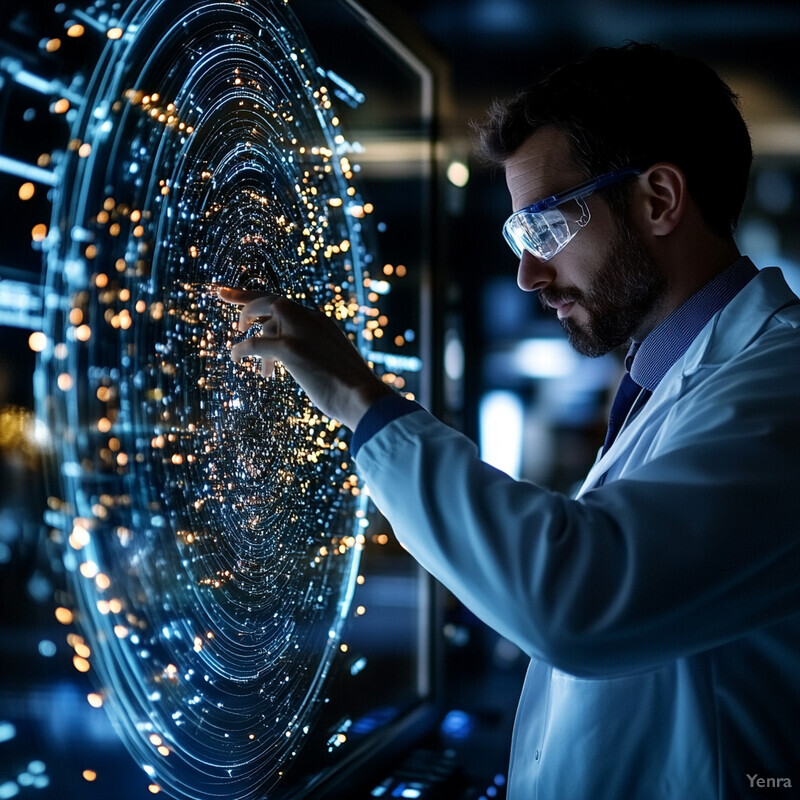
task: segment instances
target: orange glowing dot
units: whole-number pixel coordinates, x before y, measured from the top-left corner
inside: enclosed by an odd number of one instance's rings
[[[28,345],[31,350],[35,352],[42,352],[46,347],[48,343],[48,337],[42,332],[37,331],[31,334],[28,339]]]
[[[70,107],[70,101],[66,98],[59,98],[53,105],[52,109],[54,113],[59,114],[63,114],[67,112]]]
[[[85,342],[89,340],[91,336],[91,329],[88,325],[84,324],[77,328],[75,334],[77,339],[82,342]]]
[[[131,221],[135,223],[139,222],[141,218],[141,211],[137,210],[135,210],[131,212],[130,217]]]
[[[158,734],[153,733],[148,737],[150,742],[155,746],[159,746],[164,742]]]
[[[383,272],[385,275],[389,275],[393,274],[394,270],[394,267],[390,264],[386,264],[383,268]]]
[[[74,616],[72,611],[64,607],[59,607],[55,609],[55,616],[58,622],[65,625],[69,625],[73,622]]]
[[[44,223],[39,223],[32,228],[31,234],[33,241],[38,242],[42,241],[46,238],[48,229]]]
[[[68,539],[70,546],[77,550],[80,550],[88,544],[90,540],[90,533],[84,528],[76,525]]]
[[[407,271],[406,267],[403,265],[398,265],[396,269],[396,273],[398,277],[403,277],[406,275]]]
[[[128,464],[129,458],[126,453],[120,452],[117,456],[117,462],[119,466],[125,466]]]
[[[97,254],[97,248],[95,244],[91,244],[86,247],[85,251],[85,255],[87,259],[91,260],[95,258]]]
[[[104,591],[110,588],[111,583],[110,579],[105,573],[99,573],[95,578],[96,585],[99,590]]]
[[[68,28],[66,32],[69,37],[76,38],[82,36],[85,32],[84,26],[78,23],[74,23]]]
[[[103,417],[98,420],[97,425],[98,430],[102,433],[106,433],[111,430],[112,424],[110,420],[106,417]]]
[[[183,459],[181,454],[174,454],[171,459],[172,463],[177,465],[182,463]]]
[[[86,769],[82,771],[82,776],[86,781],[91,782],[95,781],[97,777],[97,773],[93,770]]]
[[[151,784],[147,787],[151,794],[156,794],[160,793],[161,789],[161,787],[156,784]]]
[[[78,150],[78,156],[84,158],[89,156],[92,150],[92,145],[88,143],[83,143]]]
[[[134,237],[139,238],[143,235],[144,229],[142,225],[138,225],[134,228],[133,233]],[[162,190],[162,195],[167,193]]]
[[[58,388],[63,391],[69,391],[73,385],[73,381],[71,376],[67,373],[61,373],[58,377],[57,382]]]
[[[115,267],[118,272],[124,272],[126,268],[126,263],[124,258],[119,258],[115,263]]]
[[[87,700],[90,705],[94,708],[101,708],[103,704],[103,700],[102,696],[98,693],[89,693],[87,696]]]
[[[109,234],[115,237],[119,235],[121,229],[119,223],[113,223],[109,228]]]
[[[97,574],[99,570],[96,563],[92,561],[86,561],[81,564],[79,568],[80,573],[85,577],[89,579],[93,579]]]
[[[37,159],[37,166],[42,167],[46,167],[50,165],[51,160],[51,156],[47,153],[42,153]]]
[[[157,748],[159,754],[166,757],[170,754],[170,749],[166,746],[162,745]]]
[[[76,670],[82,673],[87,673],[90,669],[90,665],[88,660],[77,655],[73,657],[73,664]]]
[[[108,285],[109,279],[107,275],[103,273],[101,273],[96,276],[95,281],[95,285],[99,288],[104,288]]]
[[[107,37],[112,40],[117,40],[121,38],[123,34],[122,28],[118,27],[111,27],[107,32]]]
[[[366,612],[366,608],[362,605],[361,605],[356,608],[356,614],[358,615],[362,615]]]
[[[340,646],[340,648],[341,652],[346,653],[348,650],[348,645],[344,643],[343,642]]]
[[[35,190],[35,185],[31,182],[24,182],[20,187],[18,191],[18,195],[21,200],[26,201],[30,199],[34,196]]]
[[[80,657],[84,659],[88,659],[91,655],[91,651],[89,647],[83,642],[77,642],[74,647],[76,654]]]
[[[61,45],[61,40],[57,38],[51,38],[46,42],[44,47],[46,52],[50,53],[55,52],[59,50]]]

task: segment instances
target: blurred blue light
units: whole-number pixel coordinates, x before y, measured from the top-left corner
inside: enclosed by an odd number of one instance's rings
[[[49,658],[55,656],[57,649],[55,643],[49,640],[45,639],[39,642],[38,649],[39,653],[43,656]]]
[[[11,741],[16,735],[16,727],[10,722],[4,721],[0,723],[0,742]]]
[[[459,739],[467,738],[474,728],[474,721],[471,715],[463,711],[457,710],[451,710],[445,717],[441,725],[441,730],[444,735]]]
[[[15,797],[19,792],[19,787],[14,781],[9,781],[0,785],[0,800],[6,800]]]

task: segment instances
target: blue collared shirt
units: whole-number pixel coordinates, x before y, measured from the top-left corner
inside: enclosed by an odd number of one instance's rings
[[[687,350],[696,337],[715,314],[730,302],[758,272],[751,260],[744,255],[723,272],[716,276],[668,316],[642,341],[633,343],[626,359],[626,365],[634,381],[644,388],[649,396],[670,368]],[[375,434],[395,419],[420,409],[421,405],[397,395],[390,395],[376,402],[364,415],[355,430],[350,447],[352,455],[356,458],[359,449]]]
[[[667,372],[686,351],[712,317],[730,302],[759,271],[748,257],[743,256],[724,271],[716,276],[668,316],[640,342],[633,343],[626,359],[626,365],[633,380],[649,392],[653,392]]]

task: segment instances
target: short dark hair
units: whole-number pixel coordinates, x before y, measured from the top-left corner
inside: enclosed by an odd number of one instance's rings
[[[685,173],[688,189],[710,229],[723,236],[733,234],[746,193],[752,154],[749,132],[739,110],[737,96],[712,68],[698,59],[684,57],[652,44],[632,42],[617,48],[599,48],[581,61],[564,66],[505,101],[494,101],[484,121],[475,126],[478,154],[491,163],[502,165],[534,131],[546,125],[555,125],[567,134],[576,164],[589,177],[629,166],[644,168],[661,161],[675,164]],[[608,193],[609,202],[618,210],[625,207],[626,188]]]

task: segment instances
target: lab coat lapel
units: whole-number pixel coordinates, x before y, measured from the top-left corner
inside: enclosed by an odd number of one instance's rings
[[[630,459],[635,446],[641,439],[643,431],[659,422],[672,406],[684,393],[683,374],[678,361],[662,380],[656,390],[639,413],[627,424],[622,428],[614,442],[605,455],[600,455],[588,474],[577,496],[579,497],[591,489],[595,488],[602,477],[620,462],[626,464]],[[697,339],[693,345],[698,344]]]
[[[595,462],[577,496],[597,487],[599,481],[614,467],[615,475],[635,462],[634,451],[643,438],[652,439],[646,434],[661,422],[668,412],[701,377],[701,369],[712,369],[734,357],[753,339],[776,311],[789,304],[797,302],[778,268],[769,268],[762,271],[723,309],[706,325],[687,351],[666,374],[641,412],[621,430],[611,448]]]

